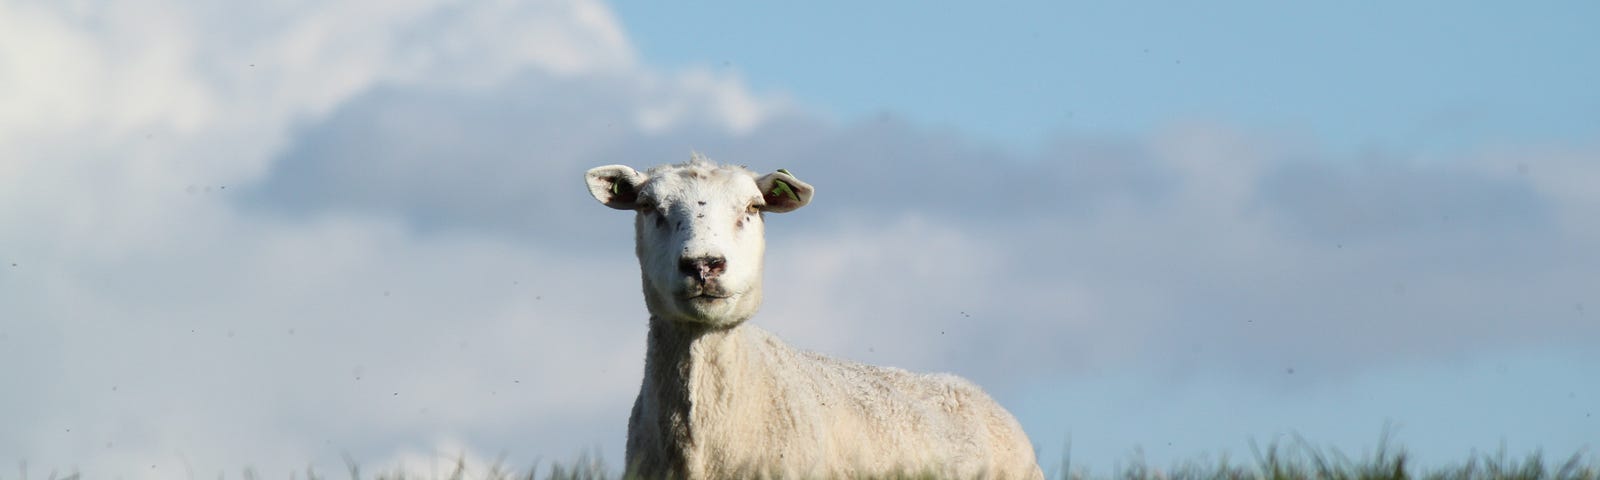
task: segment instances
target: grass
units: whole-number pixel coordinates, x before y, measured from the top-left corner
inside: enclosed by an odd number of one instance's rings
[[[1275,443],[1262,448],[1252,444],[1252,461],[1236,463],[1225,457],[1215,462],[1185,462],[1165,468],[1149,465],[1140,458],[1105,475],[1070,467],[1070,455],[1047,475],[1051,479],[1072,480],[1105,479],[1128,480],[1291,480],[1308,479],[1331,480],[1544,480],[1600,480],[1600,459],[1588,452],[1581,451],[1556,462],[1549,461],[1539,452],[1515,459],[1502,451],[1492,455],[1473,453],[1460,463],[1433,467],[1416,466],[1403,448],[1392,446],[1385,435],[1374,453],[1358,459],[1349,457],[1336,449],[1320,449],[1297,437],[1285,444]],[[569,463],[536,464],[525,469],[507,468],[501,459],[490,465],[470,465],[463,459],[457,458],[447,473],[424,475],[401,471],[363,472],[356,462],[346,457],[347,471],[336,474],[325,474],[309,469],[289,477],[294,480],[601,480],[631,480],[638,477],[614,471],[597,455],[584,454]],[[260,480],[252,469],[245,469],[240,476],[245,480]],[[76,473],[63,477],[51,473],[50,480],[80,480]],[[935,477],[924,475],[906,475],[895,479],[930,479]]]
[[[1258,480],[1318,479],[1335,480],[1405,480],[1409,479],[1442,480],[1532,480],[1549,479],[1572,480],[1600,480],[1600,461],[1586,452],[1578,452],[1557,463],[1548,462],[1540,452],[1516,459],[1502,451],[1492,456],[1473,453],[1459,464],[1429,467],[1415,465],[1405,450],[1381,440],[1376,453],[1356,460],[1335,449],[1318,449],[1297,436],[1293,442],[1286,444],[1272,444],[1263,449],[1252,444],[1253,461],[1236,463],[1226,458],[1212,463],[1189,462],[1162,469],[1137,461],[1108,475],[1096,475],[1063,467],[1065,473],[1052,477],[1070,480],[1105,478],[1135,480],[1176,479]]]

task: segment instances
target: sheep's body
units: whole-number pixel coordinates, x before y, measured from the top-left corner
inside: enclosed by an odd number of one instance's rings
[[[851,478],[931,474],[943,478],[1043,478],[1030,443],[1017,421],[979,388],[961,378],[945,374],[927,375],[833,359],[787,346],[770,333],[746,323],[760,305],[765,212],[787,212],[807,204],[813,188],[782,171],[759,178],[741,167],[719,167],[698,157],[689,163],[655,168],[645,175],[625,166],[598,167],[586,175],[592,195],[608,206],[636,211],[637,250],[650,318],[644,381],[629,420],[626,460],[631,470],[647,478]]]
[[[646,378],[630,418],[627,457],[639,471],[693,478],[746,478],[759,475],[786,478],[824,478],[877,477],[901,474],[932,474],[940,478],[1042,478],[1030,444],[1017,421],[977,387],[954,375],[926,375],[838,360],[792,348],[764,330],[748,325],[696,334],[670,331],[673,327],[653,321],[646,361]]]

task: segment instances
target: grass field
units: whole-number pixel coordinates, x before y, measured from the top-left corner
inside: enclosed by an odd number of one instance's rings
[[[1412,464],[1404,448],[1381,442],[1376,452],[1363,458],[1353,458],[1335,450],[1315,448],[1303,439],[1255,448],[1250,459],[1241,462],[1227,459],[1210,462],[1193,462],[1165,466],[1149,465],[1136,461],[1111,472],[1093,472],[1071,466],[1070,457],[1061,464],[1044,466],[1048,478],[1065,480],[1094,479],[1143,480],[1168,479],[1286,480],[1293,479],[1366,480],[1433,479],[1600,480],[1600,459],[1590,452],[1580,452],[1560,458],[1551,458],[1539,453],[1514,457],[1503,452],[1491,455],[1468,454],[1458,464],[1429,466]],[[367,476],[354,467],[338,475],[323,475],[307,471],[306,480],[338,479],[413,480],[603,480],[635,478],[615,471],[597,456],[583,456],[570,462],[516,469],[497,464],[476,466],[457,461],[448,472],[430,475],[401,472],[376,472]],[[906,479],[934,478],[907,474]]]
[[[1067,480],[1090,479],[1149,480],[1161,479],[1276,480],[1303,479],[1354,480],[1446,479],[1521,480],[1555,479],[1566,480],[1600,480],[1600,463],[1593,454],[1581,453],[1553,460],[1537,453],[1519,458],[1506,455],[1470,455],[1455,465],[1425,466],[1411,464],[1403,448],[1386,448],[1367,458],[1353,459],[1338,452],[1312,449],[1300,442],[1290,446],[1275,445],[1256,451],[1253,460],[1238,462],[1224,460],[1207,464],[1197,463],[1163,466],[1134,463],[1111,472],[1093,472],[1072,468],[1070,464],[1046,466],[1047,478]],[[635,478],[613,471],[599,458],[585,457],[570,463],[516,470],[493,464],[479,468],[459,462],[449,472],[434,476],[423,476],[398,472],[378,473],[366,478],[353,469],[347,476],[308,476],[308,480],[337,478],[391,480],[603,480]],[[905,479],[935,478],[930,476],[907,475]]]
[[[1538,453],[1525,456],[1469,454],[1459,463],[1429,466],[1413,464],[1403,448],[1381,442],[1376,452],[1361,458],[1353,458],[1335,450],[1315,448],[1301,438],[1291,442],[1254,448],[1248,460],[1238,461],[1227,459],[1162,466],[1145,464],[1138,459],[1112,472],[1093,472],[1071,466],[1069,457],[1060,465],[1045,465],[1046,478],[1063,480],[1096,479],[1140,480],[1173,479],[1265,480],[1316,479],[1339,480],[1459,479],[1480,480],[1526,480],[1549,479],[1572,480],[1600,480],[1600,458],[1586,451],[1555,459]],[[638,478],[618,471],[597,456],[583,455],[569,462],[513,467],[500,462],[484,465],[472,465],[458,459],[443,472],[423,473],[378,469],[370,472],[351,461],[344,472],[322,472],[309,469],[291,476],[295,480],[610,480]],[[247,467],[236,478],[259,480],[263,478]],[[49,480],[81,480],[77,474],[58,476],[52,473]],[[937,477],[906,474],[895,479],[931,479]]]

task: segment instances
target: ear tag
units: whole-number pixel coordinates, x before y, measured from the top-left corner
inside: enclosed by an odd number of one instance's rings
[[[797,202],[800,200],[789,184],[781,179],[774,179],[774,186],[772,189],[771,193],[775,195],[782,195],[786,196],[792,200]],[[793,177],[793,174],[782,168],[780,168],[776,171]]]
[[[789,197],[792,200],[798,202],[799,200],[797,194],[793,191],[788,183],[779,179],[775,179],[771,193],[775,195],[781,195]]]
[[[620,181],[614,181],[611,187],[611,191],[613,195],[620,195]]]

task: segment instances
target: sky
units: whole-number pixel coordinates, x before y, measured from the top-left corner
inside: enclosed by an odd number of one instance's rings
[[[521,467],[591,452],[620,462],[626,419],[642,373],[645,321],[627,215],[596,204],[579,181],[586,168],[617,162],[641,168],[686,160],[691,151],[765,172],[785,167],[818,189],[811,206],[768,219],[767,302],[753,322],[799,347],[869,363],[959,374],[982,386],[1021,420],[1050,472],[1069,454],[1073,467],[1105,473],[1140,456],[1156,466],[1223,456],[1248,460],[1252,445],[1295,438],[1356,455],[1373,450],[1386,429],[1424,465],[1461,461],[1472,451],[1544,452],[1557,458],[1595,446],[1600,424],[1600,149],[1600,33],[1593,3],[1345,5],[1011,2],[962,5],[821,2],[760,7],[729,2],[471,1],[438,0],[250,3],[0,0],[0,386],[0,456],[32,471],[129,478],[343,471],[346,455],[368,470],[441,468],[457,457]]]

